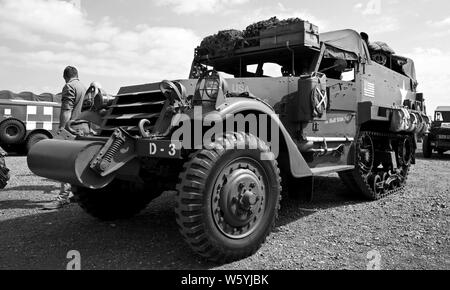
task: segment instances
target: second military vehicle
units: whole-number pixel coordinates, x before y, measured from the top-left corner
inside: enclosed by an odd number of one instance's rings
[[[413,61],[386,51],[369,51],[368,37],[350,29],[319,34],[317,26],[298,19],[283,22],[271,18],[271,26],[253,25],[244,33],[237,31],[223,31],[206,39],[196,51],[189,79],[146,84],[123,87],[111,102],[97,95],[90,113],[101,112],[93,119],[87,114],[77,123],[96,124],[101,128],[94,134],[88,129],[80,136],[68,136],[66,140],[46,140],[33,147],[28,157],[29,168],[37,175],[72,184],[80,206],[88,213],[103,220],[131,217],[145,208],[149,202],[167,190],[176,190],[176,219],[184,239],[201,256],[214,261],[231,261],[247,257],[258,250],[273,228],[279,210],[282,185],[292,195],[301,195],[312,198],[314,176],[337,172],[352,191],[370,200],[376,200],[401,190],[405,185],[411,166],[415,162],[416,136],[428,131],[423,96],[418,93]]]
[[[423,153],[425,158],[431,158],[433,151],[437,151],[439,155],[443,155],[445,152],[450,150],[450,107],[441,106],[436,109],[434,122],[432,124],[430,132],[424,137],[423,142]]]
[[[61,108],[61,97],[50,94],[37,95],[27,92],[16,94],[9,91],[0,91],[0,144],[6,151],[24,152],[28,152],[37,142],[55,137],[59,128],[59,116]]]

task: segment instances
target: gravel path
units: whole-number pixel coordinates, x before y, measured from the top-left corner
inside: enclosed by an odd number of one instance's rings
[[[366,202],[355,200],[346,195],[347,191],[336,175],[317,179],[315,200],[308,204],[285,200],[276,229],[259,252],[250,258],[227,265],[215,265],[199,259],[186,245],[177,231],[173,209],[174,204],[173,193],[167,193],[153,203],[140,215],[130,220],[113,223],[100,222],[90,217],[74,204],[61,211],[44,212],[40,209],[43,203],[52,199],[58,190],[58,184],[31,174],[27,167],[25,157],[8,157],[7,162],[14,175],[8,187],[0,193],[0,269],[65,269],[67,251],[74,250],[81,252],[82,269],[308,269],[366,269],[368,261],[367,254],[374,249],[381,254],[381,269],[450,269],[450,154],[441,159],[425,160],[420,157],[411,174],[407,188],[404,192],[377,202]]]

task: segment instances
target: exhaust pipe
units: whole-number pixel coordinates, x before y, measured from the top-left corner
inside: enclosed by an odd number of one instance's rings
[[[28,155],[27,161],[30,169],[36,175],[50,179],[72,184],[72,185],[94,189],[99,189],[105,187],[115,178],[115,174],[113,174],[103,177],[89,167],[92,160],[105,144],[104,142],[94,141],[78,141],[54,140],[45,140],[38,143],[32,147]]]

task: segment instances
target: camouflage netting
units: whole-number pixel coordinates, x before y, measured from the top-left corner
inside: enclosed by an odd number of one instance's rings
[[[243,36],[243,32],[238,30],[226,30],[222,31],[219,31],[218,34],[206,37],[201,43],[198,49],[198,53],[201,55],[205,55],[208,54],[213,55],[226,53],[236,49],[244,47],[245,41]]]
[[[378,42],[371,42],[369,45],[369,50],[372,52],[383,52],[387,54],[395,54],[395,51],[385,43],[377,41]]]
[[[220,31],[218,34],[206,37],[198,48],[199,55],[204,55],[208,54],[213,55],[218,55],[231,52],[235,49],[246,47],[259,46],[259,39],[252,39],[260,36],[260,31],[274,27],[302,22],[304,20],[297,18],[291,18],[283,20],[279,20],[277,17],[273,17],[267,20],[257,22],[248,26],[244,31],[232,30]]]
[[[260,31],[263,30],[279,25],[280,21],[277,17],[273,17],[267,20],[261,21],[260,21],[250,25],[245,29],[243,33],[245,38],[252,38],[257,37],[260,35]],[[256,46],[260,43],[259,42],[256,38],[255,40],[249,40],[249,46]]]

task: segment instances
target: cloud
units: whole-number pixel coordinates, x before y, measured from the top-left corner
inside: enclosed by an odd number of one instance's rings
[[[380,15],[382,12],[382,4],[381,0],[371,0],[366,3],[358,3],[353,6],[354,10],[360,11],[362,15]]]
[[[372,23],[370,30],[371,34],[378,34],[397,31],[400,29],[400,23],[398,19],[394,17],[388,16],[383,16],[371,21]]]
[[[264,20],[268,19],[275,16],[279,19],[295,18],[296,17],[308,21],[313,24],[318,26],[320,31],[326,31],[330,26],[328,22],[324,20],[319,18],[312,14],[307,10],[300,10],[290,9],[286,7],[281,3],[277,3],[276,5],[267,6],[258,8],[248,12],[238,23],[236,28],[243,29],[253,22]]]
[[[155,5],[162,6],[166,6],[170,7],[177,14],[209,14],[226,9],[231,9],[235,6],[239,5],[244,4],[251,0],[188,0],[190,1],[182,0],[157,0]]]
[[[59,77],[63,68],[67,65],[74,65],[78,67],[82,76],[114,78],[110,83],[114,85],[114,89],[128,81],[136,82],[146,82],[159,81],[165,78],[176,78],[187,77],[195,48],[201,40],[192,30],[176,27],[152,27],[145,25],[138,25],[130,29],[123,29],[117,26],[107,17],[94,22],[89,20],[86,13],[82,12],[70,3],[58,0],[0,0],[0,66],[5,67],[20,68],[24,70],[39,69],[45,69],[53,72]],[[19,49],[9,46],[19,42]],[[1,41],[8,38],[14,42]]]
[[[89,32],[91,24],[87,19],[81,10],[75,8],[73,4],[64,1],[46,0],[4,0],[0,2],[0,19],[1,26],[14,23],[19,30],[31,33],[36,33],[56,36],[60,36],[73,39],[85,39]],[[8,36],[13,37],[13,30]]]
[[[353,8],[356,10],[362,9],[363,7],[363,3],[358,3],[356,4],[355,4]]]
[[[450,17],[449,17],[439,21],[431,21],[433,20],[427,21],[427,23],[428,25],[434,27],[446,27],[450,26]]]
[[[449,105],[450,100],[448,91],[446,88],[450,87],[450,71],[442,68],[450,68],[450,52],[445,51],[435,48],[425,48],[419,47],[414,49],[409,53],[405,54],[405,56],[409,57],[415,61],[418,81],[419,81],[419,91],[423,91],[428,109],[428,114],[432,115],[437,106],[444,105]]]

